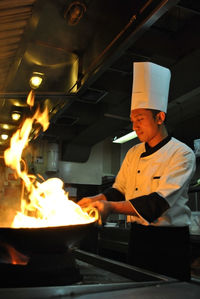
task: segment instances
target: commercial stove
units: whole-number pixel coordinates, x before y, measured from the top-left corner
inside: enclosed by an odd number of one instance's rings
[[[188,283],[180,282],[174,279],[138,268],[84,251],[77,248],[67,249],[67,252],[52,255],[46,254],[34,256],[29,260],[28,264],[21,265],[0,263],[1,278],[0,281],[0,298],[4,299],[22,299],[63,298],[84,299],[119,298],[126,297],[126,299],[133,298],[163,298],[170,299],[182,297],[183,298],[199,298],[200,292],[200,285],[192,283]]]

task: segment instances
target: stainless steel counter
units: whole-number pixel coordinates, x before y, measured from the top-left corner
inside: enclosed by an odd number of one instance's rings
[[[0,288],[0,298],[5,299],[25,299],[62,298],[111,298],[114,292],[118,292],[132,290],[136,288],[145,288],[151,286],[160,286],[163,284],[167,284],[177,282],[177,280],[161,275],[156,274],[148,271],[104,258],[99,256],[78,250],[76,252],[76,257],[77,261],[80,266],[80,271],[84,279],[77,283],[70,285],[50,286],[20,287]],[[103,297],[97,297],[99,296],[105,296]]]
[[[0,298],[5,299],[54,299],[58,298],[62,299],[66,298],[81,299],[103,299],[107,298],[112,299],[119,299],[123,298],[130,299],[153,299],[157,298],[168,299],[179,299],[177,298],[186,299],[190,298],[195,299],[199,299],[200,295],[200,286],[196,284],[180,282],[173,282],[175,283],[163,284],[159,284],[151,286],[143,286],[132,283],[120,284],[97,285],[71,286],[49,287],[24,288],[12,289],[0,289]]]

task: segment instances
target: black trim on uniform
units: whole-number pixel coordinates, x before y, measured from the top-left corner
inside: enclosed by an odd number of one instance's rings
[[[158,193],[155,192],[148,195],[141,196],[130,200],[130,202],[140,215],[150,223],[152,222],[162,215],[169,207],[169,205],[165,199],[158,194]]]
[[[145,147],[146,151],[142,153],[140,157],[144,157],[148,156],[152,154],[158,150],[171,140],[171,136],[168,136],[159,143],[155,146],[154,147],[150,147],[147,142],[146,144],[145,142]]]
[[[106,197],[108,201],[124,201],[125,199],[124,193],[123,195],[119,190],[118,190],[114,188],[111,187],[102,192]]]

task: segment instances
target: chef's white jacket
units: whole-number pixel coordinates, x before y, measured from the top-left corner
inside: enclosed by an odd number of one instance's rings
[[[172,137],[168,137],[154,148],[148,151],[147,144],[143,143],[138,144],[130,149],[127,153],[114,183],[112,187],[117,190],[124,196],[126,200],[130,200],[130,202],[137,212],[137,216],[128,216],[127,220],[131,222],[136,222],[144,225],[173,226],[180,226],[189,225],[191,212],[189,208],[186,204],[188,200],[188,189],[190,181],[194,174],[195,168],[195,156],[192,150],[187,145]],[[154,215],[152,219],[152,212]]]

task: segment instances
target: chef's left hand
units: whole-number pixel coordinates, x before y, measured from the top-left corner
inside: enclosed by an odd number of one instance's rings
[[[111,211],[111,206],[110,202],[103,200],[99,200],[101,201],[96,201],[91,203],[90,206],[91,207],[95,207],[99,212],[100,213],[102,222],[105,222]]]

